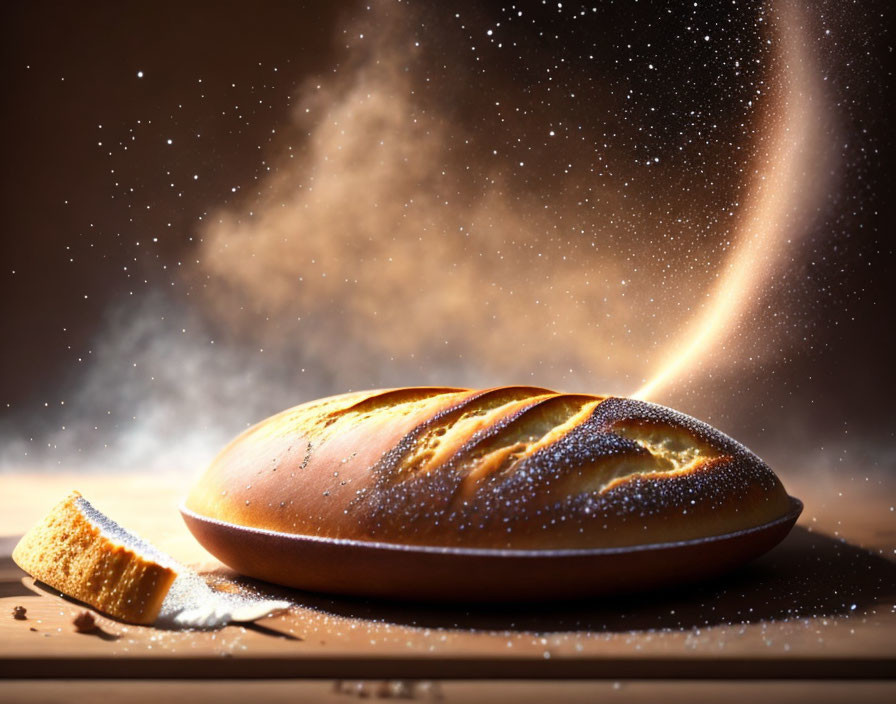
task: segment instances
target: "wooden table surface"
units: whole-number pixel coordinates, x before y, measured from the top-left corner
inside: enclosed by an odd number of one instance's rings
[[[181,560],[220,574],[228,573],[196,544],[175,510],[190,479],[171,474],[70,475],[34,473],[0,476],[0,678],[0,697],[56,700],[54,694],[80,701],[94,697],[75,696],[89,681],[97,700],[113,696],[120,678],[142,681],[179,678],[184,697],[196,679],[208,681],[200,692],[217,692],[216,702],[235,698],[248,677],[274,701],[304,692],[305,699],[338,700],[356,696],[392,696],[471,701],[485,697],[496,678],[506,679],[494,693],[526,701],[543,701],[549,684],[572,700],[626,696],[628,701],[684,698],[700,692],[742,700],[759,698],[773,684],[777,700],[814,690],[817,701],[892,699],[896,691],[889,680],[896,674],[896,490],[891,479],[845,476],[833,479],[784,477],[786,486],[807,505],[797,527],[779,547],[748,566],[713,582],[644,595],[604,599],[598,602],[496,607],[456,607],[363,601],[285,590],[255,582],[250,586],[296,603],[288,612],[249,626],[233,626],[210,632],[169,631],[126,625],[98,615],[100,630],[93,634],[76,633],[71,619],[85,607],[40,588],[8,559],[17,537],[72,488],[78,488],[96,507]],[[327,682],[303,680],[291,688],[277,682],[288,678],[316,678]],[[11,618],[14,605],[27,608],[27,621]],[[546,683],[543,678],[564,678],[566,683]]]

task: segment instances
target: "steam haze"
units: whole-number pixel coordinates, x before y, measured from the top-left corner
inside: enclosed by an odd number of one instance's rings
[[[641,352],[653,335],[635,323],[632,303],[649,291],[632,296],[624,287],[632,269],[601,244],[620,212],[615,193],[591,184],[589,176],[571,176],[535,197],[508,184],[502,172],[507,158],[496,158],[438,108],[415,97],[419,63],[408,55],[420,52],[401,28],[378,22],[376,37],[345,70],[346,77],[305,87],[290,129],[301,149],[274,162],[278,170],[259,184],[260,194],[242,208],[219,211],[204,230],[194,280],[203,283],[203,303],[261,344],[290,345],[301,357],[352,387],[372,381],[487,384],[540,377],[562,384],[594,384],[594,377],[622,392],[640,370]],[[588,193],[600,206],[585,222],[569,202],[568,190]],[[363,34],[367,24],[353,28],[352,35]],[[413,359],[428,360],[419,370]]]

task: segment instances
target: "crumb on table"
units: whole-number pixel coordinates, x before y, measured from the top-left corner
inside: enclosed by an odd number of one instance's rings
[[[79,613],[73,620],[73,623],[77,632],[82,633],[89,633],[96,629],[96,620],[91,612],[84,610]]]

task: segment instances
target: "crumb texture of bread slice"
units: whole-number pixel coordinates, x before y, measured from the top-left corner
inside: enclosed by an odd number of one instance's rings
[[[155,621],[164,599],[177,575],[177,566],[139,538],[131,534],[96,510],[77,492],[72,492],[22,538],[13,551],[13,560],[32,577],[117,619],[136,624],[150,624]]]

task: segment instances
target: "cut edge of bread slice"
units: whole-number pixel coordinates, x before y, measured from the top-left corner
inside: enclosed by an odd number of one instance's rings
[[[16,564],[36,579],[117,619],[136,624],[151,624],[156,620],[164,600],[179,571],[179,565],[145,541],[129,532],[94,508],[79,492],[73,491],[36,525],[27,532],[15,547],[12,556]]]

